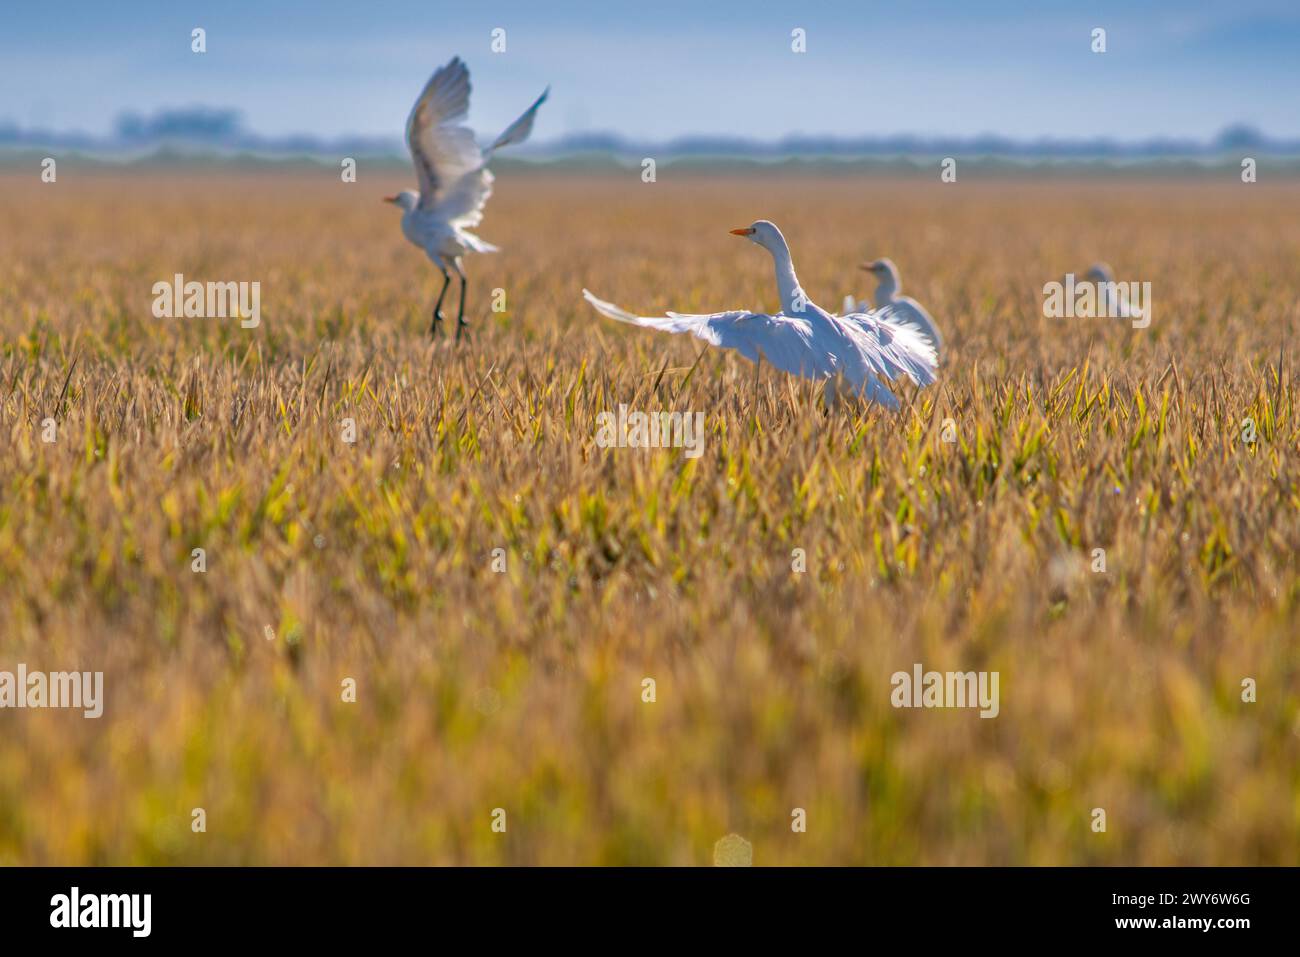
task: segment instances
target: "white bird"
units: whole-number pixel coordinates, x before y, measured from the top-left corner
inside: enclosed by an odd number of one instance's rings
[[[408,240],[425,251],[444,276],[444,284],[434,307],[430,333],[435,334],[442,319],[441,307],[451,280],[449,266],[461,280],[461,296],[458,314],[457,339],[466,325],[464,318],[466,279],[461,258],[468,252],[495,252],[498,248],[468,231],[479,224],[495,178],[486,166],[497,148],[525,141],[532,131],[536,111],[549,95],[549,88],[485,150],[480,148],[471,130],[460,124],[467,117],[470,89],[468,68],[456,57],[433,74],[418,98],[407,121],[406,136],[419,183],[419,191],[405,190],[384,199],[403,208],[401,227]]]
[[[782,308],[775,316],[742,310],[691,315],[669,312],[663,317],[636,316],[583,290],[585,298],[600,313],[615,320],[674,333],[688,332],[710,344],[736,350],[753,363],[764,359],[781,370],[808,378],[827,381],[827,399],[834,398],[834,380],[842,375],[854,392],[897,411],[899,401],[879,379],[892,380],[904,374],[922,387],[934,381],[938,355],[920,328],[893,305],[876,312],[836,318],[810,301],[798,283],[786,241],[776,225],[762,219],[745,228],[730,230],[767,249],[773,258]]]
[[[1141,319],[1145,316],[1143,310],[1131,304],[1125,290],[1125,283],[1115,283],[1113,271],[1109,265],[1103,262],[1093,263],[1084,275],[1084,281],[1095,283],[1097,310],[1101,316],[1109,318]]]
[[[925,309],[914,299],[901,295],[901,282],[897,268],[890,258],[883,258],[864,263],[861,268],[876,277],[878,283],[874,296],[874,305],[878,310],[890,304],[894,306],[920,328],[933,345],[937,356],[942,352],[942,338],[934,321]],[[845,298],[845,312],[862,312],[867,310],[865,299],[861,304],[855,304],[850,296]]]

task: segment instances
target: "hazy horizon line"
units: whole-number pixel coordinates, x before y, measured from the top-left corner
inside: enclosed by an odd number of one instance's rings
[[[623,157],[644,156],[671,158],[710,156],[774,158],[802,155],[849,158],[947,155],[958,154],[1016,158],[1107,159],[1202,158],[1242,154],[1246,149],[1267,155],[1300,155],[1300,137],[1272,137],[1250,124],[1232,123],[1211,137],[1155,136],[1128,139],[1111,136],[1015,136],[993,132],[970,135],[929,134],[909,132],[875,133],[852,136],[794,132],[775,138],[689,133],[660,140],[635,138],[596,128],[511,147],[511,154],[528,158],[554,158],[575,153],[608,153]],[[201,106],[162,110],[148,116],[133,112],[119,113],[112,133],[102,136],[81,131],[57,131],[0,121],[0,149],[60,149],[115,156],[147,153],[160,150],[250,153],[269,156],[328,155],[407,156],[402,138],[353,135],[326,137],[295,133],[270,135],[248,130],[238,109]]]

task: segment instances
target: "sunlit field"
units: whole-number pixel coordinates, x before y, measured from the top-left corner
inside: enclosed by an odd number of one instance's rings
[[[0,709],[0,864],[711,864],[720,838],[743,836],[757,864],[1300,864],[1300,431],[1295,410],[1300,301],[1300,183],[1207,176],[910,178],[761,173],[545,173],[503,166],[480,234],[503,251],[469,259],[469,341],[426,335],[440,279],[380,197],[410,182],[366,173],[347,185],[330,166],[256,173],[88,172],[61,161],[56,185],[9,173],[0,182],[0,670],[103,671],[105,712]],[[819,387],[687,339],[610,323],[581,301],[582,287],[638,312],[777,307],[770,257],[726,231],[764,217],[785,230],[804,289],[827,309],[873,288],[858,263],[888,255],[944,332],[947,349],[934,387],[899,386],[900,414],[851,400],[827,410]],[[1042,286],[1099,260],[1152,287],[1155,320],[1144,330],[1115,319],[1044,319]],[[187,279],[261,282],[261,320],[153,318],[153,284],[179,272]],[[1000,712],[893,708],[891,674],[925,669],[999,672]],[[704,413],[703,453],[599,447],[595,416],[619,408]]]

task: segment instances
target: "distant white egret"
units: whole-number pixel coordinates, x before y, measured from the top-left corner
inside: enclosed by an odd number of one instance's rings
[[[637,316],[600,299],[584,288],[584,296],[599,313],[615,320],[674,333],[689,333],[713,345],[735,350],[754,363],[763,358],[781,370],[807,378],[828,381],[828,399],[833,397],[833,380],[842,375],[854,392],[896,411],[899,401],[879,379],[892,380],[904,374],[922,387],[934,381],[938,355],[920,327],[903,311],[891,305],[874,312],[836,318],[810,301],[799,285],[786,241],[776,225],[762,219],[745,228],[730,230],[769,250],[774,262],[782,309],[775,316],[742,310],[692,315],[669,312],[663,317]]]
[[[1131,304],[1125,289],[1126,283],[1116,283],[1113,271],[1109,265],[1103,262],[1093,264],[1085,273],[1083,279],[1095,284],[1097,311],[1100,316],[1110,318],[1141,319],[1145,316],[1143,310]]]
[[[384,200],[403,208],[401,227],[408,240],[423,250],[444,275],[444,284],[434,307],[430,335],[435,334],[442,319],[441,307],[451,280],[449,268],[460,278],[461,294],[458,314],[457,339],[466,325],[464,319],[466,279],[461,258],[468,252],[494,252],[498,249],[467,230],[481,223],[484,205],[491,194],[494,177],[486,166],[496,149],[526,140],[533,128],[535,113],[548,96],[549,88],[485,150],[480,148],[471,130],[461,124],[468,112],[470,88],[468,68],[457,56],[433,74],[414,105],[407,122],[406,136],[418,179],[420,191],[404,190]]]
[[[895,306],[900,313],[906,314],[915,325],[920,328],[933,345],[937,356],[942,352],[942,337],[935,322],[925,309],[914,299],[901,295],[901,282],[897,268],[890,258],[883,258],[864,263],[861,268],[876,277],[878,283],[874,296],[874,305],[878,310],[890,305]],[[866,302],[850,307],[851,297],[845,300],[846,311],[859,312],[866,311]]]

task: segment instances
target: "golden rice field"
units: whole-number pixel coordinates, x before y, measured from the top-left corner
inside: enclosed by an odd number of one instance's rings
[[[0,189],[0,669],[103,671],[105,713],[0,709],[0,864],[711,864],[720,838],[744,837],[755,864],[1300,864],[1300,427],[1295,413],[1300,266],[1300,182],[1131,177],[923,180],[781,173],[624,175],[503,170],[480,233],[504,251],[469,260],[471,341],[428,344],[429,311],[440,280],[379,197],[409,183],[373,174],[343,185],[335,170],[104,174],[62,163],[56,185],[10,171]],[[614,325],[581,302],[582,287],[637,311],[775,307],[770,258],[726,231],[764,217],[785,230],[805,289],[827,308],[868,287],[856,264],[886,254],[944,330],[948,350],[935,387],[902,387],[899,415],[851,401],[826,411],[819,388],[690,340]],[[1154,323],[1143,331],[1109,319],[1044,319],[1041,286],[1100,258],[1153,288]],[[1001,713],[892,708],[891,675],[920,661],[926,669],[998,671]],[[261,283],[261,326],[248,331],[231,319],[154,319],[151,287],[173,277]],[[704,413],[704,454],[598,447],[595,416],[618,407]]]

